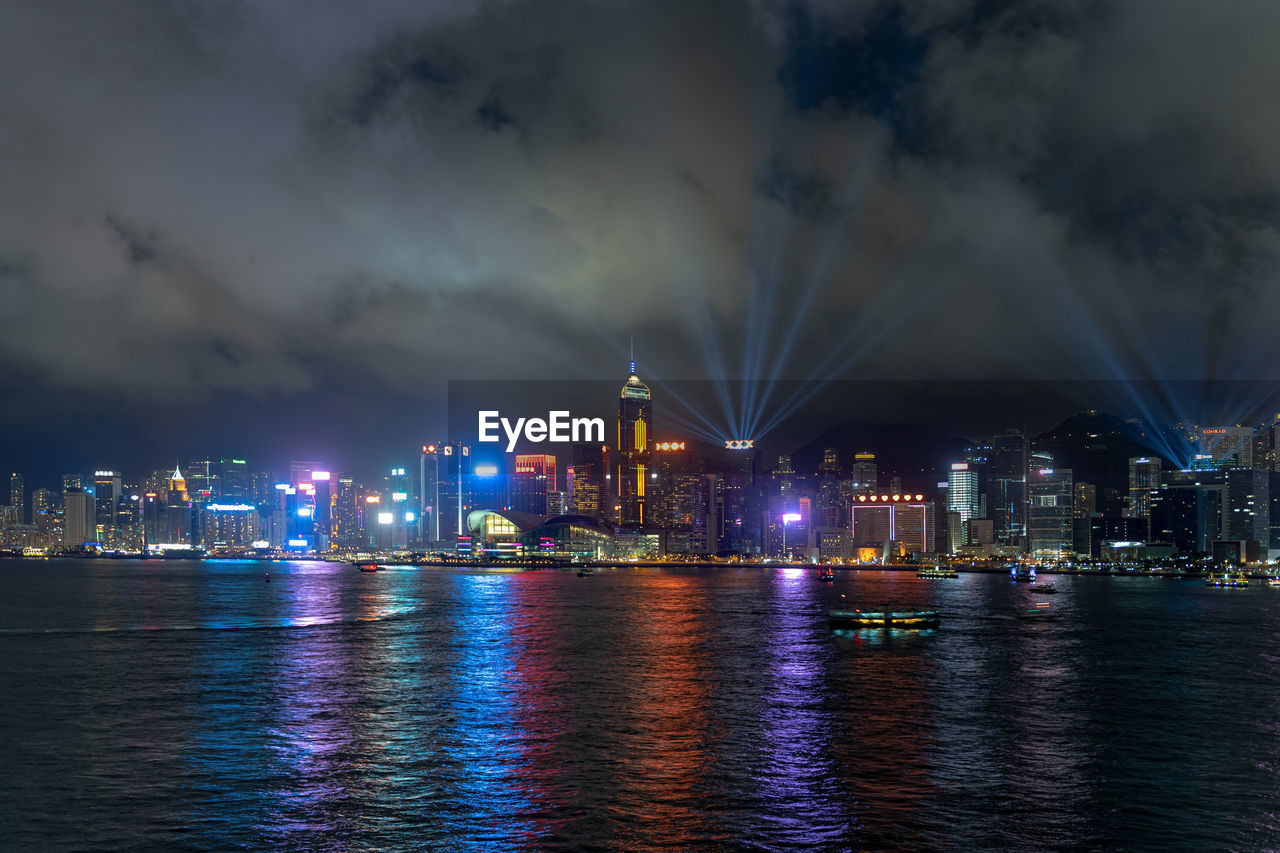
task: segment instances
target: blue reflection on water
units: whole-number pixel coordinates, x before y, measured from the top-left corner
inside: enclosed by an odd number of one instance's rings
[[[445,702],[451,713],[445,744],[445,777],[461,808],[453,831],[460,837],[480,844],[523,843],[535,837],[533,825],[526,819],[533,803],[514,776],[521,762],[520,746],[523,736],[514,708],[517,701],[519,675],[514,666],[512,651],[514,623],[509,586],[514,576],[498,574],[465,574],[457,576],[457,600],[450,641],[455,660]]]

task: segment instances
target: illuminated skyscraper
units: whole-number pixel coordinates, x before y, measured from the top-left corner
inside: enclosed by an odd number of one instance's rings
[[[332,508],[333,504],[332,473],[326,470],[312,470],[311,477],[315,498],[313,513],[315,541],[315,548],[320,551],[329,549],[332,545]]]
[[[978,472],[967,462],[952,463],[948,476],[948,511],[957,513],[962,524],[972,519],[980,516],[981,507]]]
[[[1253,468],[1253,431],[1250,427],[1232,427],[1196,427],[1191,430],[1189,437],[1196,449],[1196,462],[1193,467],[1204,469],[1231,468]]]
[[[119,500],[122,492],[121,477],[116,471],[100,469],[94,472],[95,521],[96,535],[92,540],[114,545]]]
[[[608,493],[606,486],[606,449],[603,445],[591,444],[575,444],[572,449],[571,463],[566,468],[565,490],[567,494],[568,510],[570,514],[582,515],[597,519],[604,519]]]
[[[623,526],[638,527],[646,523],[646,493],[651,446],[652,410],[650,389],[637,377],[635,361],[630,362],[630,375],[620,392],[614,487],[620,509],[618,521]]]
[[[167,498],[166,502],[170,504],[177,503],[184,503],[189,501],[185,480],[179,467],[176,464],[174,471],[169,480]]]
[[[349,474],[337,474],[332,511],[332,546],[342,548],[354,548],[368,544],[362,540],[359,528],[357,501],[359,497],[354,477]]]
[[[441,446],[436,444],[423,444],[421,448],[419,478],[419,519],[418,528],[420,540],[427,542],[439,541],[440,536],[440,524],[439,515],[440,497],[439,493]]]
[[[548,515],[548,495],[557,490],[556,469],[557,461],[555,455],[541,454],[520,454],[515,456],[515,466],[511,486],[511,508],[516,511],[540,515]]]
[[[1072,473],[1070,469],[1043,468],[1031,473],[1027,484],[1029,500],[1027,525],[1031,552],[1033,556],[1044,558],[1064,556],[1072,552],[1073,542],[1072,520],[1074,512],[1074,494]]]

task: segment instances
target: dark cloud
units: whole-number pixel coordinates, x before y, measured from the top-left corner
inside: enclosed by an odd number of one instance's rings
[[[695,376],[761,365],[788,377],[841,369],[847,375],[1259,375],[1274,358],[1280,176],[1280,116],[1272,103],[1280,9],[1269,3],[1132,2],[716,3],[530,0],[491,4],[167,2],[11,3],[0,13],[0,307],[8,320],[0,349],[12,376],[37,377],[45,397],[91,390],[129,400],[252,397],[402,390],[409,376],[438,401],[447,377],[608,374],[629,332],[652,373]]]

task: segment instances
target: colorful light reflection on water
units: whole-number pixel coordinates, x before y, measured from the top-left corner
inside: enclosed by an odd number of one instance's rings
[[[422,847],[446,849],[637,849],[719,847],[862,849],[1276,848],[1280,741],[1274,715],[1280,679],[1280,612],[1272,589],[1220,592],[1174,580],[1060,578],[1053,623],[1023,623],[1009,616],[1032,599],[999,575],[929,583],[908,574],[838,572],[833,584],[819,584],[809,570],[603,569],[590,579],[565,572],[477,572],[395,569],[367,575],[333,564],[151,564],[82,560],[0,565],[11,594],[0,601],[0,759],[1,849],[172,847],[320,850]],[[830,606],[939,608],[945,619],[937,631],[830,631],[824,616]]]

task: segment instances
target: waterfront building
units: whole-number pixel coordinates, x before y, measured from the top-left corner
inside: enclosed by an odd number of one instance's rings
[[[1074,512],[1074,494],[1071,469],[1042,468],[1032,473],[1028,480],[1028,531],[1031,555],[1038,559],[1048,559],[1069,556],[1073,551],[1074,537],[1072,523]]]
[[[883,552],[899,552],[903,554],[928,553],[934,550],[935,507],[932,501],[926,501],[923,494],[885,494],[881,495],[859,495],[852,509],[851,532],[852,545],[855,550],[879,549]]]

